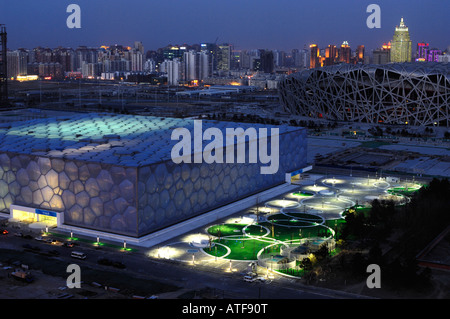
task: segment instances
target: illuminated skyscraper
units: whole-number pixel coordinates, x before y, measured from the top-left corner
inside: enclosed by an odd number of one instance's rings
[[[310,44],[310,68],[312,69],[318,67],[320,67],[320,62],[319,58],[320,56],[320,52],[318,47],[316,44],[312,44],[311,46]]]
[[[231,45],[225,44],[219,46],[219,49],[217,57],[217,70],[228,71],[230,70],[231,62],[231,52],[232,50]]]
[[[409,31],[408,27],[404,23],[403,18],[401,18],[400,25],[395,28],[395,32],[393,38],[391,42],[391,62],[411,62],[412,52],[411,53],[412,43],[410,37]]]
[[[418,43],[417,47],[416,56],[416,61],[426,61],[427,57],[427,53],[429,48],[429,44],[427,43],[421,42],[423,43]]]
[[[339,62],[350,63],[351,55],[351,49],[347,41],[344,41],[339,50]]]
[[[324,65],[326,66],[333,65],[335,62],[338,56],[338,52],[336,46],[334,45],[329,45],[326,49],[325,54],[325,58]]]
[[[364,63],[365,52],[365,48],[364,45],[360,45],[357,47],[356,56],[356,62]]]

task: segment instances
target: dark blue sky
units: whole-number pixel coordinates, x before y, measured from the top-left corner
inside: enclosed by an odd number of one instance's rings
[[[428,41],[431,47],[443,49],[450,45],[450,20],[448,16],[450,5],[450,0],[307,0],[120,0],[0,0],[0,23],[6,24],[8,33],[8,48],[15,49],[19,47],[32,48],[40,45],[50,47],[65,46],[76,47],[80,45],[95,46],[115,44],[131,45],[137,40],[142,41],[146,50],[158,48],[170,44],[213,42],[218,38],[218,43],[228,42],[235,45],[235,49],[277,49],[289,51],[294,48],[302,48],[306,44],[316,43],[321,47],[331,44],[340,45],[345,39],[353,48],[362,43],[369,49],[377,48],[384,42],[391,40],[395,27],[403,16],[411,34],[414,50],[418,41]],[[82,29],[67,29],[66,20],[69,14],[65,12],[67,7],[71,3],[78,4],[81,8]],[[365,21],[369,15],[365,10],[371,2],[381,6],[381,29],[368,29]]]

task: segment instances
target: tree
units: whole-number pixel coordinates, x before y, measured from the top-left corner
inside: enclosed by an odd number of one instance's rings
[[[312,264],[311,260],[307,257],[305,257],[305,259],[304,257],[300,263],[300,267],[304,269],[306,271],[311,270],[312,268]]]

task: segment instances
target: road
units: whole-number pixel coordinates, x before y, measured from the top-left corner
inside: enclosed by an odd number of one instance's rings
[[[278,276],[274,280],[266,282],[255,282],[251,283],[243,281],[243,272],[248,262],[238,271],[231,273],[224,272],[229,261],[223,261],[216,268],[209,266],[186,264],[165,260],[156,260],[146,256],[145,251],[125,252],[110,248],[97,249],[92,245],[82,243],[74,248],[67,248],[31,239],[26,239],[14,236],[15,229],[9,229],[9,234],[0,236],[0,248],[12,249],[22,251],[24,243],[39,247],[43,250],[56,250],[61,254],[53,258],[78,264],[82,269],[84,265],[100,271],[105,268],[116,271],[118,275],[124,272],[142,277],[177,286],[183,289],[199,290],[207,287],[215,291],[216,295],[228,299],[309,299],[340,298],[351,299],[364,297],[342,292],[300,284],[297,280]],[[98,265],[97,260],[102,257],[123,262],[127,269],[118,269],[108,266]],[[86,260],[76,260],[70,257],[70,252],[75,249],[87,253]],[[32,254],[34,252],[23,252]]]

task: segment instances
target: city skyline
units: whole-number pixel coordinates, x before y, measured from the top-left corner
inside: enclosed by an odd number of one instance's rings
[[[257,5],[253,3],[243,3],[232,0],[221,3],[207,3],[199,0],[179,3],[171,0],[160,3],[150,3],[138,0],[134,0],[126,5],[121,3],[101,0],[94,3],[82,0],[76,2],[81,8],[81,29],[68,29],[65,22],[69,14],[65,12],[69,3],[57,2],[43,6],[35,1],[23,0],[19,2],[1,4],[3,9],[0,13],[0,21],[7,26],[9,49],[42,47],[77,47],[83,45],[93,47],[104,45],[119,44],[127,45],[141,40],[146,50],[155,50],[170,44],[231,43],[237,51],[261,48],[289,51],[293,49],[300,49],[313,43],[318,44],[321,48],[331,44],[339,45],[346,40],[352,48],[363,44],[369,52],[392,39],[394,29],[403,17],[411,32],[411,39],[414,44],[425,41],[431,46],[444,50],[450,45],[440,34],[439,30],[448,29],[450,22],[445,16],[449,5],[436,1],[398,1],[394,4],[387,1],[378,1],[381,11],[381,29],[369,29],[366,25],[366,20],[370,13],[365,13],[370,1],[345,0],[338,2],[327,2],[321,5],[306,2],[280,1],[259,1]]]

